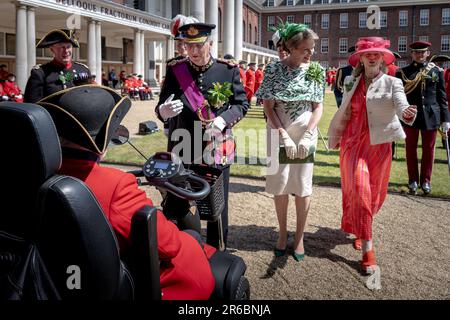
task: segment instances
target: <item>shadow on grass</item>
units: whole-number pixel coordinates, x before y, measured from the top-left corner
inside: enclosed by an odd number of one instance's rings
[[[335,229],[313,225],[318,230],[315,232],[304,232],[304,243],[306,255],[306,259],[313,257],[321,259],[327,259],[333,262],[341,262],[360,272],[359,262],[350,260],[332,252],[336,247],[342,245],[351,245],[353,240],[345,233],[339,229]],[[273,252],[278,236],[277,228],[273,227],[266,227],[254,225],[248,225],[244,226],[229,226],[229,239],[228,247],[232,253],[233,250],[254,252],[261,251],[268,251]],[[295,234],[294,232],[289,232],[288,237],[288,247],[285,255],[280,257],[273,257],[267,268],[265,274],[260,278],[265,279],[273,277],[278,269],[282,269],[286,266],[288,259],[293,259],[291,256],[293,252],[292,244]]]

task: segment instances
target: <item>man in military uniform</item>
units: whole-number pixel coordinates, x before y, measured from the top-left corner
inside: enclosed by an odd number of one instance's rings
[[[408,184],[408,188],[411,194],[416,194],[419,182],[424,195],[431,193],[431,182],[432,168],[434,160],[434,152],[437,130],[441,125],[444,130],[450,129],[450,117],[447,105],[443,73],[433,62],[427,62],[427,59],[430,54],[429,48],[432,44],[428,42],[418,41],[410,44],[411,54],[413,60],[411,64],[397,71],[396,76],[403,81],[405,91],[409,104],[417,106],[417,116],[412,126],[407,125],[403,123],[404,130],[406,134],[406,156],[409,180]],[[419,177],[417,150],[419,131],[422,137],[422,157]]]
[[[79,48],[79,43],[75,38],[72,30],[60,29],[62,30],[52,30],[39,41],[36,48],[49,48],[53,54],[53,60],[48,63],[41,65],[36,65],[32,70],[26,86],[24,98],[26,103],[34,103],[49,95],[64,89],[83,84],[87,84],[91,82],[91,73],[86,65],[72,61],[72,47]]]
[[[336,81],[333,89],[336,101],[337,107],[339,108],[342,102],[343,93],[344,87],[344,81],[345,77],[350,76],[353,70],[353,68],[349,63],[347,66],[341,67],[336,71]],[[348,48],[348,53],[353,53],[355,50],[355,46],[350,46],[352,47]]]
[[[210,55],[212,42],[209,36],[216,25],[201,23],[184,24],[179,30],[187,48],[188,54],[187,59],[169,62],[164,83],[160,95],[160,99],[155,110],[159,119],[168,122],[169,133],[168,150],[177,153],[187,165],[191,163],[204,163],[222,170],[224,182],[225,206],[222,216],[222,228],[225,246],[227,241],[228,223],[228,192],[230,165],[222,156],[217,163],[217,157],[213,155],[213,162],[203,156],[203,152],[207,151],[213,136],[221,138],[222,134],[229,137],[230,129],[244,117],[249,106],[239,74],[239,69],[236,65],[224,60],[215,59]],[[207,91],[213,88],[213,83],[231,86],[231,94],[226,102],[215,107],[210,106],[212,94]],[[211,233],[213,222],[208,222],[208,243],[215,245],[215,235]],[[188,137],[182,135],[179,142],[178,129],[184,129]]]

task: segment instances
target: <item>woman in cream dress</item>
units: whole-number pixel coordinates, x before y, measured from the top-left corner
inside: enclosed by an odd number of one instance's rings
[[[317,63],[311,62],[317,36],[311,29],[304,25],[286,23],[280,31],[283,47],[290,54],[286,59],[270,64],[266,69],[264,80],[256,96],[264,101],[264,110],[267,117],[268,129],[268,158],[270,162],[270,168],[276,167],[275,172],[268,172],[266,179],[266,191],[274,195],[275,208],[279,224],[279,237],[274,251],[276,256],[281,256],[286,253],[287,239],[287,214],[289,194],[295,195],[295,199],[297,219],[293,256],[296,261],[304,260],[303,232],[310,204],[310,196],[312,192],[312,185],[313,163],[279,163],[278,156],[278,143],[283,146],[289,159],[305,159],[314,151],[317,143],[317,125],[321,117],[323,109],[322,103],[324,94],[324,69]]]

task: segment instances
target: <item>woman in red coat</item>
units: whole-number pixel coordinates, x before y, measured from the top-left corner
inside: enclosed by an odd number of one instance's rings
[[[93,85],[85,85],[64,90],[44,98],[39,104],[48,110],[55,122],[61,141],[63,156],[63,163],[59,173],[73,176],[85,182],[94,193],[115,232],[122,255],[130,248],[130,236],[131,220],[134,214],[145,205],[152,205],[152,201],[147,197],[144,191],[139,189],[134,176],[116,169],[103,167],[98,164],[107,147],[113,133],[128,111],[131,105],[130,100],[117,94],[114,90]],[[216,250],[208,245],[201,245],[193,236],[180,230],[158,210],[157,219],[157,239],[160,262],[160,275],[162,300],[183,300],[208,299],[213,291],[215,282],[208,260]]]

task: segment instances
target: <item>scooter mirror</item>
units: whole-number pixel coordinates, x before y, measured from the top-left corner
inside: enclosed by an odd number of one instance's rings
[[[116,145],[122,145],[128,142],[129,138],[129,131],[125,126],[121,125],[116,129],[111,139],[111,142]]]

